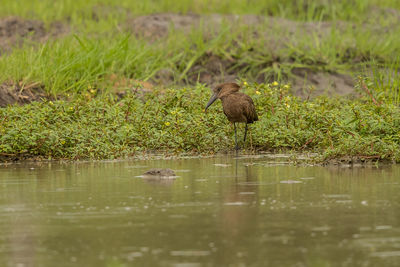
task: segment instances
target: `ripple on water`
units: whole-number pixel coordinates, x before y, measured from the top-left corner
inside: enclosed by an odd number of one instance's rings
[[[353,202],[353,200],[335,200],[334,203],[341,204],[352,204]]]
[[[314,177],[302,177],[298,179],[305,180],[312,180],[316,178]]]
[[[292,180],[283,180],[285,181],[280,181],[281,184],[295,184],[304,183],[302,181]]]
[[[387,230],[392,229],[392,226],[390,225],[379,225],[375,226],[375,229],[378,230]]]
[[[320,226],[318,227],[314,227],[310,229],[313,231],[319,232],[323,232],[330,231],[332,228],[329,226]]]
[[[215,166],[220,167],[229,167],[232,165],[230,164],[214,164]]]
[[[211,251],[195,250],[183,250],[179,251],[171,251],[170,254],[172,256],[181,256],[188,257],[209,256],[211,253]]]
[[[239,192],[239,195],[253,195],[256,193],[251,191],[249,192]]]
[[[25,185],[30,183],[31,181],[27,179],[20,179],[16,181],[17,180],[13,179],[11,180],[2,180],[0,181],[0,185],[4,186],[9,185]]]
[[[241,206],[250,204],[246,202],[242,202],[238,201],[239,202],[228,202],[224,203],[224,205],[229,206]]]
[[[85,219],[99,219],[113,217],[117,217],[126,212],[126,210],[122,210],[114,211],[109,211],[105,212],[104,210],[94,211],[85,211],[87,210],[82,211],[78,210],[75,212],[61,212],[59,211],[53,215],[48,215],[47,217],[51,219],[73,220],[76,220],[84,218]]]
[[[386,251],[374,252],[369,255],[372,257],[378,257],[382,258],[395,257],[400,257],[400,250],[396,251]]]
[[[142,257],[143,255],[143,253],[139,251],[133,251],[135,252],[131,252],[126,255],[126,258],[131,261],[132,261],[136,258]]]
[[[372,229],[372,227],[366,226],[362,226],[360,227],[359,228],[359,229],[361,232],[366,231],[371,231]]]
[[[0,214],[3,215],[5,215],[1,213],[7,213],[22,212],[29,211],[31,210],[27,208],[26,205],[22,204],[15,204],[13,205],[1,205],[0,208]]]
[[[386,255],[393,255],[391,256],[397,255],[394,251],[395,249],[399,249],[400,247],[400,237],[392,237],[388,236],[390,237],[361,237],[354,241],[358,246],[365,248],[370,251],[371,250],[381,250],[385,249],[387,251],[378,251],[372,252],[372,254],[376,253],[375,256],[379,255],[384,257],[385,253],[390,252]]]
[[[325,198],[346,198],[350,199],[352,197],[348,194],[323,194],[322,196]]]
[[[238,185],[253,186],[262,186],[271,185],[275,185],[278,183],[272,182],[273,183],[269,182],[239,182]]]
[[[165,208],[182,207],[196,207],[211,206],[215,203],[211,202],[186,202],[184,203],[169,203],[162,205],[156,205],[157,208]]]

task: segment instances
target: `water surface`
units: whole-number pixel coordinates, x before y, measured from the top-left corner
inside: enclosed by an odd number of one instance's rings
[[[283,162],[275,163],[266,157],[239,157],[228,156],[213,158],[57,164],[53,163],[0,165],[0,266],[213,266],[400,266],[400,166],[366,167],[329,167],[291,166]],[[166,167],[174,169],[179,177],[172,180],[145,179],[137,177],[152,167]]]

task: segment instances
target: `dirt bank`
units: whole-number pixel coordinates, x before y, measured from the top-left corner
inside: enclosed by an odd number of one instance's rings
[[[334,29],[341,31],[353,26],[347,22],[300,22],[282,18],[254,15],[232,15],[212,14],[208,15],[163,13],[143,16],[131,17],[118,27],[140,38],[145,38],[150,42],[161,41],[170,34],[181,32],[188,35],[194,29],[200,28],[204,29],[204,38],[211,38],[220,32],[224,25],[237,28],[243,27],[252,38],[266,40],[260,43],[265,51],[266,58],[270,54],[270,59],[266,59],[259,68],[280,70],[285,66],[291,66],[290,59],[283,59],[273,55],[279,55],[278,51],[289,46],[297,47],[295,36],[303,34],[322,39]],[[249,77],[247,70],[253,68],[245,59],[238,57],[224,57],[211,51],[199,57],[185,74],[183,79],[179,80],[180,73],[176,73],[175,69],[166,68],[157,72],[150,81],[152,85],[170,86],[176,84],[182,86],[187,84],[192,85],[198,82],[206,84],[211,87],[218,83],[234,81],[240,77]],[[352,74],[347,74],[323,71],[312,67],[316,63],[310,62],[308,67],[291,67],[285,70],[283,77],[287,82],[292,84],[292,93],[305,98],[323,94],[334,95],[346,95],[354,93],[354,80]],[[0,55],[23,43],[35,45],[39,42],[43,42],[49,39],[61,36],[69,32],[69,27],[66,23],[55,22],[47,26],[43,22],[35,20],[27,20],[15,17],[0,18]],[[32,88],[26,92],[17,85],[1,84],[0,89],[0,107],[12,103],[24,103],[36,100],[44,97],[43,88],[36,90]],[[395,20],[400,17],[399,11],[379,9],[371,11],[376,17],[387,16]],[[249,79],[259,82],[271,82],[278,77],[263,73]],[[390,31],[395,26],[387,24],[382,26],[369,24],[369,29],[374,29],[377,33]],[[102,12],[95,10],[96,16],[92,19],[97,20],[106,15]],[[240,34],[238,38],[246,38]],[[122,81],[129,79],[122,77]]]
[[[299,22],[281,18],[252,15],[228,15],[214,14],[208,15],[188,14],[184,15],[168,13],[136,17],[128,19],[123,28],[140,38],[144,38],[151,42],[160,40],[175,32],[181,32],[188,34],[195,29],[202,28],[204,32],[204,38],[211,38],[220,32],[224,24],[233,27],[243,27],[250,31],[253,38],[258,38],[266,40],[263,44],[267,54],[278,54],[273,51],[291,46],[296,46],[294,35],[305,34],[322,39],[331,32],[333,27],[339,30],[343,30],[350,26],[344,22]],[[305,68],[297,68],[289,71],[285,78],[292,86],[293,93],[299,96],[304,97],[309,95],[313,96],[326,93],[330,95],[345,95],[353,93],[354,83],[350,75],[326,72]],[[194,84],[198,82],[213,86],[221,82],[234,81],[239,78],[241,71],[249,65],[245,62],[240,62],[241,58],[223,58],[212,53],[207,53],[197,59],[187,73],[187,79],[184,83]],[[171,84],[175,82],[176,76],[172,75],[172,70],[164,69],[155,75],[153,82],[161,84]],[[263,75],[253,78],[258,82],[272,82],[277,77]],[[269,62],[264,62],[265,67],[270,67],[281,64],[280,59],[273,59]]]
[[[10,50],[14,47],[22,45],[24,42],[27,43],[43,42],[47,40],[51,37],[58,37],[65,34],[69,31],[69,27],[65,24],[59,22],[55,22],[51,23],[49,27],[46,27],[43,22],[36,20],[28,20],[13,16],[13,17],[0,18],[0,55],[5,52]]]
[[[304,31],[311,34],[316,33],[321,36],[327,33],[331,30],[332,25],[342,27],[346,26],[344,22],[340,22],[333,24],[329,22],[298,22],[282,18],[253,15],[231,15],[213,14],[209,15],[187,14],[186,15],[169,13],[161,13],[131,18],[125,23],[124,28],[138,36],[146,38],[150,40],[155,40],[166,36],[173,31],[180,31],[188,34],[194,29],[202,28],[210,34],[218,33],[221,29],[222,25],[235,26],[252,26],[250,27],[266,26],[261,29],[257,29],[254,34],[260,36],[268,37],[267,35],[277,28],[278,28],[290,35],[300,31]]]
[[[0,107],[4,107],[9,104],[13,104],[15,103],[20,104],[24,104],[29,103],[33,101],[38,101],[44,99],[52,99],[52,97],[45,93],[42,86],[38,83],[34,83],[26,85],[18,84],[4,83],[0,85]]]

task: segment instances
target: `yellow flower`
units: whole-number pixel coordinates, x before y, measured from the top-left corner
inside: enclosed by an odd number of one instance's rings
[[[166,126],[170,126],[170,122],[166,122],[164,123]]]
[[[245,86],[249,85],[248,84],[245,80],[243,84],[245,85],[243,86]]]
[[[275,81],[271,84],[274,86],[278,86],[280,84],[276,81]]]
[[[262,93],[259,91],[257,89],[255,93],[258,95],[260,95]]]
[[[51,105],[54,105],[52,101],[49,101],[50,106]]]
[[[91,89],[90,88],[90,93],[94,94],[96,91],[97,90]]]
[[[289,89],[291,87],[288,85],[284,85],[283,88],[285,89]]]
[[[75,109],[72,107],[69,108],[71,112],[72,111]]]

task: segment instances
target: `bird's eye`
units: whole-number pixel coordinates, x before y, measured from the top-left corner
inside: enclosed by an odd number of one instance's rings
[[[218,87],[217,90],[220,91],[222,90],[222,87]]]

